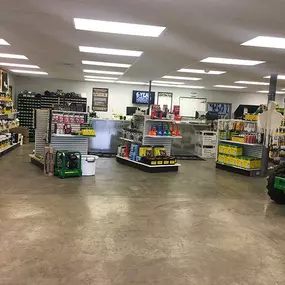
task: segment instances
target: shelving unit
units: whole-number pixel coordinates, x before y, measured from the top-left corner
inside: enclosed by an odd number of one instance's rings
[[[232,120],[218,120],[218,137],[216,149],[216,168],[220,169],[234,172],[248,176],[254,177],[255,176],[260,176],[262,166],[262,162],[263,144],[259,143],[251,143],[235,141],[228,139],[221,138],[220,132],[228,132],[231,136],[233,132],[239,133],[246,136],[250,134],[254,137],[256,134],[256,138],[260,136],[260,132],[257,128],[257,122],[252,121]],[[243,126],[249,126],[250,130],[245,132],[242,128],[237,130],[235,127],[237,123]],[[224,153],[220,151],[220,147],[223,148],[223,147],[227,148],[229,153]],[[232,128],[226,129],[222,127],[227,125],[228,126],[233,126]],[[259,164],[260,167],[251,167],[256,164]],[[240,154],[232,153],[232,151],[241,152]],[[223,159],[232,163],[227,163],[223,161]],[[255,124],[252,129],[252,125],[247,124]],[[245,163],[248,167],[244,167]]]
[[[11,151],[20,145],[20,142],[16,143],[5,148],[1,150],[0,151],[0,157],[7,153]]]
[[[128,138],[120,137],[121,140],[132,143],[150,146],[164,146],[167,156],[171,156],[172,140],[175,139],[181,139],[181,136],[158,136],[148,135],[154,122],[159,124],[168,123],[176,123],[172,120],[156,119],[152,119],[148,116],[135,116],[138,128],[137,131],[142,134],[142,142],[138,142],[134,140]],[[140,169],[141,170],[152,173],[177,171],[180,164],[168,165],[150,165],[132,160],[128,158],[117,155],[115,160],[119,163]]]

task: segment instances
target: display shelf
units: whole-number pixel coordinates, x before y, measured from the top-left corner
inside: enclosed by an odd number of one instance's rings
[[[9,116],[18,114],[20,112],[14,112],[10,113],[4,113],[6,114],[0,113],[0,117]]]
[[[216,168],[233,172],[245,175],[246,176],[254,177],[255,176],[260,176],[260,173],[261,169],[247,169],[240,167],[226,164],[218,162],[216,162]]]
[[[137,144],[142,144],[142,142],[137,141],[125,138],[121,137],[119,139],[129,142]]]
[[[170,165],[148,165],[140,162],[134,161],[128,158],[122,157],[118,155],[116,157],[116,161],[122,164],[136,168],[142,170],[146,172],[152,173],[167,172],[176,172],[181,165],[180,164]]]
[[[239,142],[228,140],[221,140],[221,139],[218,141],[223,142],[230,143],[242,145],[257,146],[262,146],[262,144],[257,144],[245,143]]]
[[[1,156],[9,152],[14,149],[20,145],[20,142],[19,142],[17,143],[16,143],[12,145],[1,150],[0,151],[0,156]]]
[[[144,137],[151,138],[155,138],[162,139],[160,138],[167,139],[180,139],[183,137],[181,136],[157,136],[147,135]]]
[[[96,137],[94,136],[89,136],[83,135],[79,135],[65,134],[52,134],[52,137]]]
[[[162,122],[175,123],[175,120],[163,119],[146,119],[146,121],[157,122]]]

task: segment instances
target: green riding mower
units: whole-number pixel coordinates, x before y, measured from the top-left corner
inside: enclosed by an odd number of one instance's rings
[[[279,204],[285,204],[285,164],[281,164],[281,165],[277,167],[274,171],[268,178],[267,188],[268,190],[268,194],[272,200]]]

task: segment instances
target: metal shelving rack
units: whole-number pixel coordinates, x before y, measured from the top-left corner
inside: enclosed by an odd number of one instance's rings
[[[169,157],[171,155],[172,145],[172,140],[181,138],[181,136],[151,136],[148,134],[151,129],[152,124],[157,123],[161,124],[166,123],[175,123],[175,120],[159,119],[151,119],[150,116],[143,116],[139,115],[139,116],[134,115],[137,122],[138,128],[143,134],[143,139],[139,144],[153,146],[163,145],[165,147],[166,153]],[[123,157],[117,155],[116,158],[117,162],[133,167],[134,167],[147,172],[163,172],[178,171],[178,169],[181,165],[176,163],[175,165],[149,165],[139,162]],[[127,142],[134,143],[138,144],[138,142],[131,140],[126,138],[120,137],[120,139]]]
[[[220,126],[221,122],[234,122],[253,123],[257,123],[258,122],[252,121],[237,120],[231,119],[222,119],[218,120],[218,136],[216,150],[216,168],[220,169],[234,172],[248,176],[254,177],[255,176],[260,176],[261,174],[261,168],[253,169],[254,168],[248,169],[233,165],[225,164],[218,161],[219,149],[219,144],[221,143],[225,143],[231,145],[237,145],[242,147],[244,156],[248,156],[262,160],[263,148],[264,148],[263,144],[253,143],[247,143],[232,141],[233,140],[220,139]],[[258,130],[254,133],[259,133]],[[253,133],[255,132],[250,132]]]

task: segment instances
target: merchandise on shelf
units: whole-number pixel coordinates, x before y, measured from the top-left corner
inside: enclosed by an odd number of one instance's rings
[[[0,120],[0,132],[2,131],[11,129],[19,126],[19,119],[12,119],[14,120],[6,119],[2,119],[4,120]]]
[[[122,137],[129,140],[136,142],[141,143],[143,139],[143,135],[142,132],[137,130],[138,129],[127,128],[123,128],[122,131]]]
[[[261,159],[251,157],[243,156],[234,156],[223,154],[220,153],[218,156],[218,162],[224,164],[241,168],[248,169],[260,169],[261,167]]]
[[[166,123],[161,121],[159,124],[153,124],[148,132],[148,135],[151,136],[167,136],[180,137],[181,135],[180,129],[178,125],[179,124],[171,123]]]
[[[219,144],[219,148],[218,150],[220,154],[223,154],[235,156],[241,156],[243,155],[243,151],[242,147],[238,146],[231,145],[227,144]]]
[[[258,114],[246,114],[245,116],[245,120],[250,121],[257,121],[258,119]]]
[[[166,151],[164,146],[141,146],[137,144],[127,144],[125,147],[123,146],[118,147],[118,156],[125,157],[129,158],[131,160],[140,162],[145,164],[152,165],[175,165],[176,161],[174,157],[166,155]]]
[[[18,134],[7,133],[4,135],[0,135],[0,153],[4,150],[12,146],[16,143],[18,143],[19,138]]]

